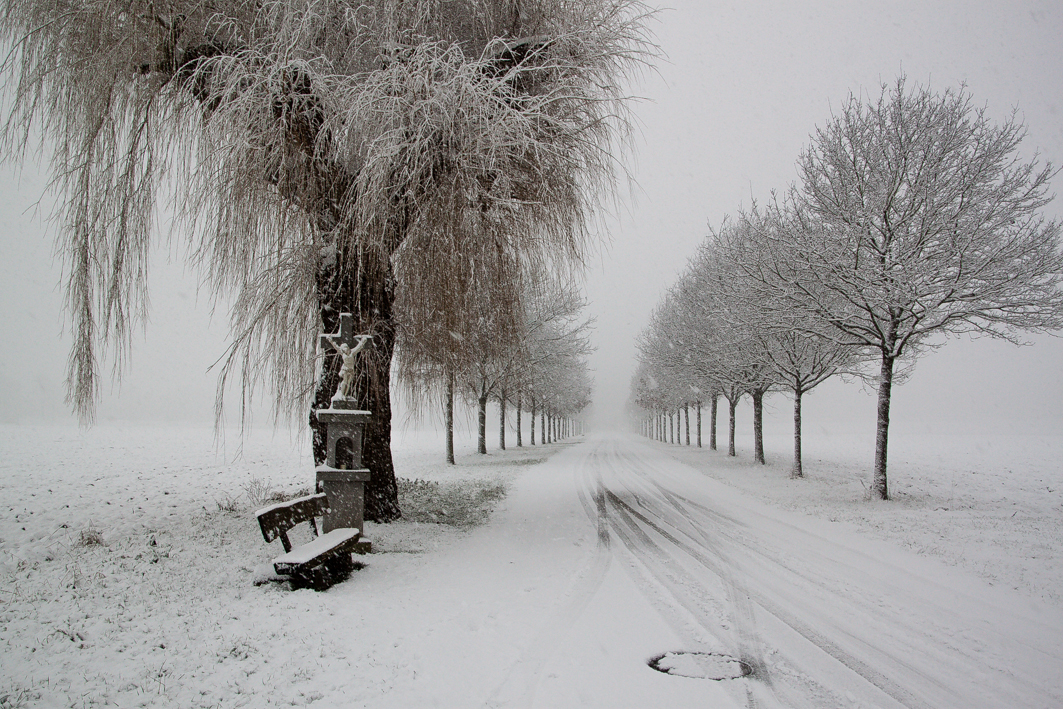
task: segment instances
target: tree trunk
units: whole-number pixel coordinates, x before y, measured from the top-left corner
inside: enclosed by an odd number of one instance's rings
[[[765,464],[765,460],[763,442],[763,398],[765,392],[761,389],[756,389],[751,392],[751,396],[753,405],[754,450],[754,459],[756,463]]]
[[[738,401],[737,397],[733,399],[728,399],[729,409],[729,444],[728,455],[733,457],[736,456],[735,437],[736,408]]]
[[[548,438],[548,433],[546,423],[546,414],[544,408],[540,413],[541,435],[541,442],[544,444],[549,443]]]
[[[391,449],[391,419],[390,380],[395,341],[395,331],[392,310],[394,302],[394,281],[390,263],[379,263],[370,252],[364,252],[356,258],[337,258],[331,266],[320,268],[317,277],[317,293],[323,333],[339,332],[340,313],[348,312],[354,316],[355,333],[373,335],[372,346],[362,351],[353,385],[356,408],[372,412],[363,434],[362,465],[370,471],[371,478],[365,487],[364,519],[376,522],[391,522],[401,517]],[[313,434],[313,453],[315,465],[324,465],[327,455],[327,428],[317,420],[316,410],[331,407],[331,399],[339,382],[340,356],[334,352],[326,355],[316,387],[309,418]]]
[[[480,454],[487,454],[486,443],[486,416],[487,394],[482,394],[478,399],[478,445],[477,452]]]
[[[673,444],[675,443],[675,433],[674,412],[671,410],[669,410],[668,417],[668,439],[666,442]]]
[[[696,444],[698,448],[702,448],[702,403],[700,400],[696,402]]]
[[[717,423],[718,401],[719,395],[714,393],[710,407],[710,450],[717,450]]]
[[[684,411],[685,437],[685,445],[690,447],[690,435],[689,404],[684,402],[683,413]]]
[[[791,473],[791,478],[803,478],[802,456],[801,445],[802,439],[801,435],[802,427],[801,411],[803,391],[799,387],[794,389],[794,458]]]
[[[522,447],[522,421],[521,417],[522,397],[522,392],[518,389],[516,401],[516,443],[517,447]]]
[[[447,377],[447,381],[445,405],[446,449],[446,462],[451,465],[455,465],[454,450],[454,378],[453,373],[448,372]]]
[[[504,451],[506,448],[505,423],[506,425],[506,410],[507,406],[505,390],[503,389],[499,397],[500,420],[499,435],[499,449]]]
[[[535,430],[536,408],[536,401],[533,396],[531,399],[530,420],[530,443],[532,446],[536,445],[535,438]]]
[[[889,415],[893,374],[894,358],[883,355],[881,368],[878,396],[876,448],[872,492],[873,497],[883,500],[889,500],[887,477],[887,458]]]

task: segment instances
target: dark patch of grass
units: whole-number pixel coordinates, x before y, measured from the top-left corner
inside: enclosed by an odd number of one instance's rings
[[[496,503],[505,497],[506,489],[502,482],[487,480],[432,481],[397,478],[400,505],[404,519],[414,522],[436,523],[462,527],[469,527],[485,523]]]
[[[104,546],[104,540],[101,532],[97,529],[90,527],[80,531],[78,541],[78,545],[85,547],[100,546]]]

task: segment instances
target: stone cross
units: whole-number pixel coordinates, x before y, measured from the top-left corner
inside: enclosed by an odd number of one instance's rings
[[[354,377],[354,363],[355,355],[372,339],[372,335],[354,335],[354,316],[349,313],[340,313],[340,329],[339,333],[319,335],[319,343],[322,351],[328,352],[330,348],[337,351],[342,357],[342,365],[339,373],[341,380],[334,395],[333,400],[348,398]]]
[[[356,344],[356,336],[354,330],[354,318],[352,313],[341,313],[340,318],[340,329],[339,333],[331,334],[323,334],[319,335],[319,344],[323,352],[328,352],[330,348],[338,350],[338,346],[334,346],[333,343],[346,344],[353,349]]]

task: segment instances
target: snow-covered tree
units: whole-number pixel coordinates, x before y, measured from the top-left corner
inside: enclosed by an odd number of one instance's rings
[[[689,334],[685,330],[674,291],[668,293],[652,314],[650,324],[638,340],[642,377],[636,383],[645,388],[647,380],[653,382],[652,396],[646,389],[637,398],[652,402],[653,415],[661,418],[662,425],[658,431],[669,434],[658,436],[662,440],[674,440],[675,434],[676,416],[681,409],[696,398],[699,390],[696,385],[697,377],[692,358],[692,352],[688,345]]]
[[[134,327],[146,314],[147,268],[156,203],[173,186],[193,259],[216,294],[232,296],[232,343],[220,379],[238,374],[245,399],[261,383],[272,386],[277,414],[295,414],[326,405],[338,379],[338,358],[329,355],[315,375],[317,334],[337,331],[339,312],[353,312],[357,330],[374,336],[354,385],[359,407],[373,411],[365,435],[363,460],[373,473],[366,500],[366,518],[386,521],[399,515],[390,448],[390,369],[395,338],[394,307],[397,287],[439,312],[444,323],[453,318],[451,295],[477,282],[447,268],[456,256],[490,270],[519,258],[545,264],[579,261],[588,240],[585,219],[614,181],[616,138],[624,133],[626,71],[646,56],[645,9],[637,0],[453,0],[261,0],[137,0],[80,2],[10,0],[0,17],[0,37],[11,50],[4,65],[9,81],[4,139],[7,154],[21,158],[33,144],[48,150],[62,207],[59,252],[67,259],[67,299],[75,332],[67,382],[70,399],[83,421],[91,420],[99,389],[99,345],[114,345],[117,372]],[[316,460],[325,454],[320,428],[313,447]]]
[[[735,221],[727,221],[714,233],[715,257],[723,262],[729,277],[719,286],[730,291],[729,297],[741,303],[743,308],[735,312],[742,316],[749,343],[745,354],[771,370],[766,382],[784,387],[793,393],[794,409],[794,456],[791,471],[792,477],[803,477],[802,448],[802,403],[804,395],[838,372],[852,368],[860,354],[810,327],[819,321],[806,319],[800,310],[786,307],[786,295],[797,281],[810,285],[801,272],[799,262],[785,262],[775,258],[766,263],[772,247],[763,240],[775,227],[772,220],[762,215],[755,208]]]
[[[587,359],[593,350],[588,338],[593,321],[581,314],[586,303],[581,293],[571,285],[560,282],[552,285],[544,282],[537,297],[531,298],[527,316],[529,324],[525,357],[514,378],[520,390],[528,392],[533,404],[532,417],[538,407],[541,421],[543,415],[573,417],[589,405],[592,386]]]
[[[521,274],[515,266],[511,277],[521,283],[517,311],[495,305],[490,297],[477,297],[475,288],[461,309],[465,316],[447,325],[436,313],[406,303],[401,292],[398,300],[399,308],[400,344],[397,357],[399,376],[406,384],[411,400],[427,392],[442,391],[447,425],[448,462],[453,463],[453,405],[455,388],[476,407],[478,422],[478,452],[486,454],[487,403],[492,399],[498,400],[500,421],[499,447],[505,449],[505,424],[508,401],[507,392],[517,392],[517,399],[544,371],[554,367],[576,366],[572,358],[589,353],[587,332],[592,322],[581,314],[587,303],[571,278],[556,278],[541,269]]]
[[[726,254],[743,248],[739,237],[744,233],[735,222],[725,221],[723,226],[700,245],[680,285],[684,321],[698,355],[696,367],[703,369],[703,377],[716,383],[716,387],[729,403],[730,436],[729,455],[735,455],[734,436],[735,410],[743,394],[749,394],[753,404],[754,444],[754,461],[764,464],[765,460],[763,445],[763,397],[778,384],[778,378],[764,352],[766,341],[766,325],[759,311],[760,303],[750,290],[748,282]]]
[[[1049,179],[1055,174],[1051,165],[1021,159],[1018,150],[1026,129],[1014,116],[996,124],[963,88],[937,93],[926,87],[909,88],[903,76],[891,87],[886,85],[875,102],[852,95],[825,127],[817,130],[798,162],[802,184],[791,193],[792,210],[775,209],[778,229],[766,234],[783,272],[795,263],[803,275],[786,290],[787,307],[798,308],[806,321],[821,335],[826,323],[835,342],[874,353],[878,361],[878,415],[873,493],[887,500],[887,449],[890,402],[896,364],[905,357],[913,359],[939,335],[969,332],[1017,341],[1019,331],[1051,331],[1063,326],[1063,262],[1059,223],[1042,215],[1051,198]]]

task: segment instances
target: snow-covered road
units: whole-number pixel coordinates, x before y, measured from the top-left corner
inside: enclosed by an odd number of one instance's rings
[[[520,481],[509,499],[509,509],[477,536],[508,546],[482,558],[519,566],[527,579],[542,579],[562,569],[571,580],[542,617],[534,640],[527,642],[489,702],[501,706],[608,706],[909,707],[1063,707],[1063,621],[1059,613],[1021,596],[991,586],[965,572],[858,535],[845,525],[822,522],[761,505],[747,496],[707,478],[668,456],[666,448],[628,438],[597,438],[563,452]],[[750,677],[718,681],[661,675],[648,668],[645,661],[668,651],[694,651],[739,657],[755,670]],[[576,497],[585,527],[566,517],[575,505]]]
[[[309,465],[298,450],[265,434],[250,440],[241,463],[225,463],[210,452],[211,431],[103,430],[94,432],[0,429],[0,494],[6,501],[0,531],[0,697],[26,697],[26,706],[232,707],[309,705],[346,708],[505,707],[897,708],[1063,707],[1063,604],[1045,602],[1029,590],[1052,584],[1058,559],[1056,443],[1020,466],[990,461],[965,477],[976,483],[953,503],[972,520],[991,520],[1002,543],[991,558],[982,544],[975,555],[999,567],[1013,553],[1037,582],[1017,591],[1016,574],[982,575],[871,537],[848,522],[830,522],[781,509],[783,495],[807,495],[844,475],[787,482],[784,467],[760,469],[713,452],[613,436],[475,455],[471,443],[457,466],[443,466],[437,440],[400,442],[397,464],[409,478],[509,480],[510,492],[487,524],[471,529],[419,522],[369,526],[377,550],[351,578],[324,593],[253,584],[254,568],[277,553],[263,542],[250,507],[220,508],[253,481],[292,493],[307,482]],[[721,656],[739,658],[754,671],[749,677],[716,681],[656,672],[647,662],[674,651],[705,654],[666,659],[679,670],[696,675],[708,666],[734,670]],[[754,485],[744,491],[712,478],[722,471],[773,486],[776,504],[759,503]],[[911,493],[905,518],[940,523],[943,516]],[[948,536],[950,560],[976,542],[969,529]],[[903,504],[853,503],[849,506],[880,515]],[[97,529],[106,543],[86,545],[77,540],[86,529]],[[1049,543],[1016,544],[1035,533]],[[1015,528],[998,529],[1018,514]]]

